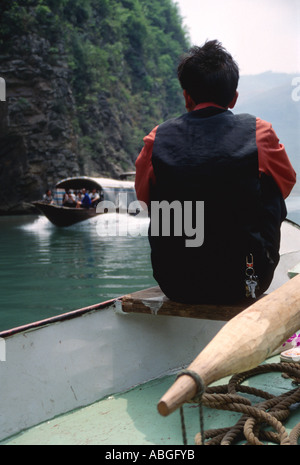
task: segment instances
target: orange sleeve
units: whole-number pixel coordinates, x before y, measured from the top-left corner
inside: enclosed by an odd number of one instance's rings
[[[269,123],[258,118],[256,120],[256,140],[258,152],[259,171],[273,177],[279,188],[285,200],[288,196],[296,183],[296,174],[286,153],[284,145],[280,143],[278,138],[270,123]]]
[[[144,146],[137,159],[135,164],[136,168],[135,187],[138,200],[145,202],[149,207],[150,201],[150,186],[155,183],[155,176],[152,164],[152,154],[153,144],[155,139],[156,133],[158,127],[157,125],[144,139]]]

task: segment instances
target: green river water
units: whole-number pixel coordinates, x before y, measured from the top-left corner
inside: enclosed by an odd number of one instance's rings
[[[96,218],[67,228],[56,228],[44,216],[2,216],[0,220],[0,258],[1,262],[0,273],[0,332],[11,328],[54,316],[101,302],[156,284],[152,276],[148,240],[146,236],[148,222],[128,217],[131,227],[128,227],[123,216],[120,221],[124,227],[119,229],[115,228],[99,235]],[[116,226],[116,215],[109,219]],[[134,236],[135,229],[140,235]]]
[[[150,250],[147,237],[148,220],[120,215],[107,218],[110,225],[108,229],[99,229],[99,219],[90,220],[67,228],[56,228],[44,216],[0,216],[0,332],[12,328],[81,308],[103,302],[128,293],[157,285],[152,276],[150,257]],[[290,218],[300,224],[300,196],[291,196],[287,203]]]

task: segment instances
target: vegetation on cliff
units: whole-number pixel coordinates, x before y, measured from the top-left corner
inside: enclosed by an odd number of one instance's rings
[[[177,59],[188,46],[188,40],[182,25],[177,6],[170,0],[0,0],[0,75],[6,79],[8,97],[5,129],[0,136],[3,140],[0,158],[14,160],[13,177],[16,184],[16,174],[23,179],[18,189],[23,198],[30,200],[47,185],[53,184],[63,175],[85,174],[115,176],[127,169],[131,169],[142,144],[143,137],[158,123],[181,112],[183,108],[182,94],[176,76]],[[5,176],[0,167],[0,178]]]

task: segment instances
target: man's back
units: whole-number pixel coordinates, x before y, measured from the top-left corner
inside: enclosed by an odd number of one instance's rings
[[[271,231],[278,230],[286,212],[280,191],[273,185],[264,187],[269,193],[272,188],[272,201],[269,205],[263,200],[262,181],[259,177],[256,138],[256,118],[249,115],[235,115],[231,112],[214,107],[209,107],[186,114],[177,119],[169,121],[158,127],[153,147],[152,161],[156,182],[151,194],[151,201],[180,202],[182,215],[182,236],[177,236],[171,231],[170,236],[152,235],[151,230],[157,231],[158,227],[153,227],[153,223],[164,219],[151,214],[150,243],[154,275],[165,294],[174,300],[197,302],[239,300],[245,296],[245,274],[247,257],[253,256],[254,260],[255,272],[264,278],[260,284],[261,292],[268,287],[279,258],[279,236],[274,235],[269,243]],[[193,201],[194,223],[195,229],[196,203],[200,201],[204,202],[204,240],[201,246],[197,244],[186,247],[187,236],[185,232],[187,226],[189,231],[193,230],[193,224],[188,225],[186,211],[189,201]],[[276,205],[276,216],[270,214]]]
[[[239,300],[249,294],[257,296],[266,290],[270,283],[279,258],[280,226],[286,215],[285,199],[295,184],[296,176],[283,146],[278,139],[270,124],[251,115],[235,115],[227,109],[233,109],[238,97],[237,87],[239,76],[238,65],[218,41],[208,41],[201,47],[194,47],[182,58],[177,70],[188,113],[154,128],[144,139],[144,146],[136,162],[136,190],[138,199],[146,203],[150,212],[151,224],[149,236],[154,277],[169,298],[185,302],[226,302]],[[201,230],[194,242],[190,236],[193,231],[197,235],[197,227]]]

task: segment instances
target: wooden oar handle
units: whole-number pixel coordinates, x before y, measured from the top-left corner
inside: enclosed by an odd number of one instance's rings
[[[197,372],[190,370],[182,370],[177,376],[177,392],[180,391],[185,392],[189,391],[190,398],[194,398],[196,396],[200,396],[204,393],[205,389],[205,384],[202,379]],[[158,405],[158,410],[161,415],[166,416],[171,413],[169,410],[168,403],[165,402],[163,397]],[[174,401],[173,410],[174,410],[184,402],[184,398],[179,400],[179,405],[177,406],[178,399]],[[179,387],[182,386],[182,389]]]
[[[193,379],[186,375],[174,382],[171,390],[170,390],[163,396],[159,402],[157,407],[159,412],[162,416],[167,416],[181,406],[187,399],[191,399],[195,396],[197,391],[197,387],[196,383]]]
[[[300,275],[298,275],[270,294],[259,300],[228,322],[190,365],[187,369],[195,372],[199,375],[206,386],[226,376],[246,371],[256,367],[269,356],[294,333],[300,328]],[[197,391],[196,382],[189,376],[181,376],[171,387],[158,403],[158,410],[161,415],[165,416],[170,414],[184,403],[192,399]]]

